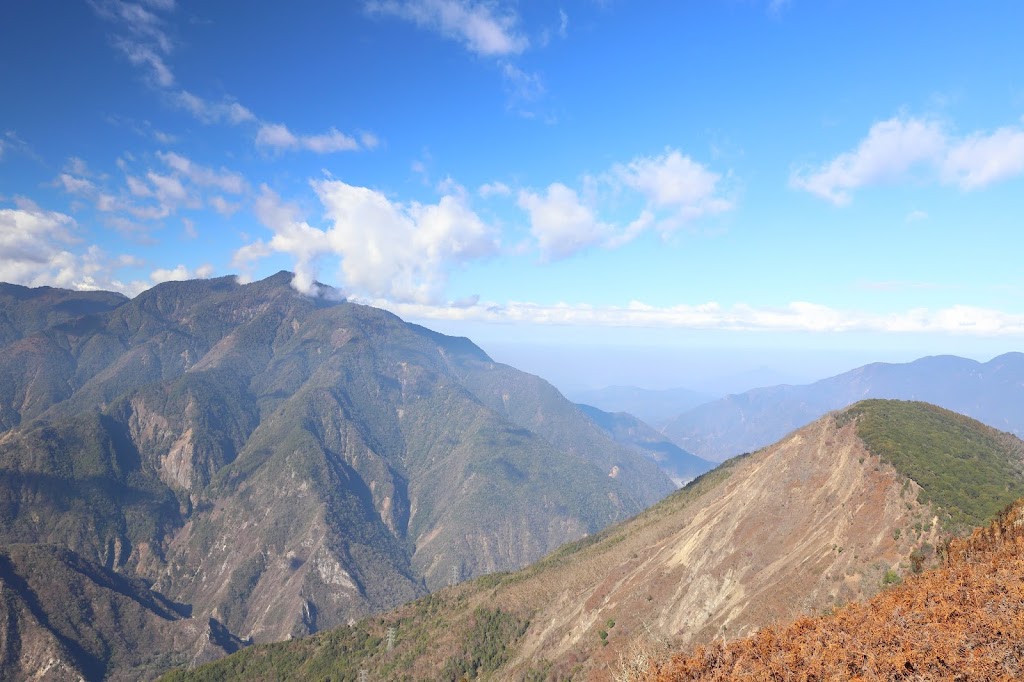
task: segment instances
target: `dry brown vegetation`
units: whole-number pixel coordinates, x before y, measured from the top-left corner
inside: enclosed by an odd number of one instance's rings
[[[987,527],[978,529],[968,538],[951,541],[946,549],[946,562],[939,568],[914,577],[865,603],[851,604],[832,615],[817,618],[803,617],[788,625],[765,628],[753,636],[727,644],[718,643],[699,647],[693,653],[654,667],[650,678],[659,682],[738,680],[1018,680],[1024,678],[1024,499],[1012,505]]]

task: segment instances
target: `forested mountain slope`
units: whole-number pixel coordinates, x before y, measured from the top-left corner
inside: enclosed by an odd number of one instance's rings
[[[0,350],[0,544],[47,544],[72,551],[76,560],[148,584],[163,598],[187,608],[205,638],[209,621],[237,638],[271,641],[338,625],[405,602],[449,582],[523,566],[563,544],[633,515],[667,494],[674,486],[650,459],[616,443],[543,380],[496,363],[467,339],[445,337],[374,308],[297,293],[287,272],[268,279],[243,286],[233,278],[165,283],[129,301],[119,297],[49,293],[32,305],[86,306],[83,314],[5,312],[15,332]],[[196,644],[165,638],[156,646],[181,660]],[[43,552],[35,561],[57,561]]]

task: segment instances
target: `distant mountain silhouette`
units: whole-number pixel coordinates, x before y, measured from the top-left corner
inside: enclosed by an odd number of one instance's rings
[[[718,461],[768,445],[790,431],[829,412],[868,398],[921,400],[970,416],[998,429],[1024,437],[1024,353],[1007,353],[984,363],[954,356],[933,356],[902,364],[874,363],[809,385],[795,386],[785,385],[756,389],[710,402],[681,413],[663,426],[663,432],[684,449],[709,460]]]
[[[578,403],[590,405],[609,413],[627,412],[654,427],[686,410],[716,399],[718,395],[681,388],[661,390],[651,390],[628,386],[611,386],[600,389],[571,392],[568,397]]]

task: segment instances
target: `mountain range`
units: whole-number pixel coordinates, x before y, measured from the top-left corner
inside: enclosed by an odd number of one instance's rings
[[[652,390],[629,386],[612,386],[599,389],[581,390],[571,393],[567,396],[576,402],[593,406],[601,410],[612,413],[628,413],[651,425],[658,425],[688,410],[718,398],[721,394],[717,395],[683,388]]]
[[[706,459],[717,461],[766,446],[793,430],[833,410],[841,409],[860,400],[876,398],[926,401],[969,416],[999,429],[1024,437],[1024,414],[1019,407],[1024,401],[1024,353],[1007,353],[984,363],[955,356],[933,356],[902,364],[874,363],[807,385],[796,386],[784,385],[756,389],[715,400],[685,411],[660,426],[663,433],[685,450]]]
[[[6,622],[0,677],[23,680],[44,667],[52,679],[137,679],[174,665],[192,664],[233,651],[244,643],[274,641],[331,628],[397,606],[444,585],[525,566],[566,542],[595,533],[648,507],[675,488],[653,459],[616,441],[545,381],[495,362],[467,339],[443,336],[383,311],[339,300],[329,291],[315,299],[295,292],[288,272],[244,285],[231,278],[164,283],[131,299],[115,294],[0,285],[0,573]]]
[[[681,486],[700,475],[714,468],[716,464],[685,451],[647,423],[626,412],[610,413],[585,404],[578,404],[579,409],[620,444],[630,447],[652,459],[665,471],[676,484]]]
[[[566,546],[519,572],[491,575],[430,595],[382,616],[309,638],[247,648],[221,661],[167,676],[168,681],[356,679],[360,669],[377,679],[447,679],[596,680],[643,679],[627,676],[638,651],[652,661],[699,645],[751,634],[769,625],[869,598],[888,586],[940,562],[937,551],[950,536],[987,521],[1024,492],[1024,441],[963,416],[925,403],[869,400],[821,418],[756,453],[730,460],[634,518]]]

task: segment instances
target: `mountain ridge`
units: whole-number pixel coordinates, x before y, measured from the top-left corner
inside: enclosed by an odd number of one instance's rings
[[[301,642],[258,646],[193,672],[174,672],[167,680],[243,679],[245,675],[295,680],[353,676],[362,668],[384,678],[405,673],[417,677],[455,679],[466,671],[485,672],[497,679],[611,679],[634,646],[670,646],[677,650],[750,633],[766,625],[874,595],[893,580],[938,561],[935,551],[949,534],[937,490],[923,488],[899,469],[905,462],[870,450],[859,433],[909,411],[924,423],[936,418],[942,438],[919,440],[936,465],[977,439],[989,441],[1009,467],[1003,485],[1004,501],[1024,484],[1021,442],[972,420],[923,403],[875,401],[818,419],[763,450],[731,460],[633,518],[557,550],[539,562],[515,573],[490,575],[404,606],[394,612]],[[498,622],[522,624],[500,635],[505,647],[499,657],[476,645],[481,628],[497,627]],[[398,634],[396,648],[389,653],[383,645],[389,626]],[[967,480],[964,487],[982,494],[990,483]],[[275,667],[274,661],[289,661],[287,669]]]
[[[785,385],[760,388],[724,397],[679,414],[663,426],[662,432],[683,448],[712,461],[760,448],[780,438],[786,433],[829,412],[868,398],[922,400],[973,417],[1001,430],[1024,436],[1024,422],[1015,408],[1024,398],[1024,353],[1011,352],[996,357],[984,363],[951,355],[930,356],[907,363],[872,363],[811,384],[797,386]]]

